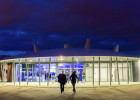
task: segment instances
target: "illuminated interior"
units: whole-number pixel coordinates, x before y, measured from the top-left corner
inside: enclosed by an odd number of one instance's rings
[[[11,71],[12,73],[10,74],[11,78],[11,80],[7,79],[7,74],[6,75],[6,81],[9,82],[51,82],[53,79],[56,83],[58,81],[57,77],[63,70],[65,74],[67,72],[69,72],[69,78],[73,71],[78,72],[79,72],[79,81],[82,82],[83,80],[82,76],[83,72],[84,72],[86,76],[85,78],[86,82],[97,82],[100,84],[102,84],[102,82],[107,82],[108,84],[111,82],[127,82],[125,83],[134,82],[138,82],[140,81],[139,74],[140,66],[140,62],[139,58],[129,57],[120,57],[100,56],[60,56],[54,57],[53,55],[50,59],[50,57],[42,57],[24,58],[20,58],[4,60],[1,60],[1,69],[2,69],[6,66],[6,71],[4,70],[2,70],[4,74],[5,73],[5,72],[8,73],[8,65],[11,65]],[[5,76],[2,74],[3,80]],[[51,77],[54,76],[54,78]],[[19,66],[20,63],[20,68]]]

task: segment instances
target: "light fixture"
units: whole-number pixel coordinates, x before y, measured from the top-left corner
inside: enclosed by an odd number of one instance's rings
[[[78,62],[78,58],[76,58],[77,63]]]
[[[63,66],[65,64],[61,63],[57,66]]]
[[[57,60],[64,60],[64,57],[63,56],[59,56]]]

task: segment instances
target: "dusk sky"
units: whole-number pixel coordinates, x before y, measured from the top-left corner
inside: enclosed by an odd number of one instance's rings
[[[116,44],[120,44],[120,52],[124,52],[138,54],[140,55],[140,0],[0,0],[0,55],[12,55],[21,54],[28,51],[33,52],[33,44],[35,40],[41,50],[63,48],[65,43],[69,43],[72,48],[84,48],[85,43],[87,38],[91,38],[91,47],[94,49],[102,49],[113,50]]]

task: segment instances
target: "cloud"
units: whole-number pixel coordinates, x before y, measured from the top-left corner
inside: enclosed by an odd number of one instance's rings
[[[27,53],[27,52],[30,53],[27,51],[0,51],[0,55],[7,55],[14,56]]]
[[[115,43],[119,43],[121,46],[123,51],[128,50],[126,51],[133,50],[140,50],[140,38],[139,40],[140,34],[140,12],[139,14],[140,6],[139,7],[140,1],[136,0],[78,0],[13,0],[1,0],[0,3],[0,49],[8,51],[11,50],[22,51],[26,50],[29,51],[33,51],[33,42],[37,40],[41,49],[62,48],[64,43],[70,43],[73,47],[78,48],[76,47],[82,48],[87,38],[91,38],[92,42],[92,48],[108,49],[112,49],[114,47]]]

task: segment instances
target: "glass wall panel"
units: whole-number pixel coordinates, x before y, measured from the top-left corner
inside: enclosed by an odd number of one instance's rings
[[[97,82],[99,81],[99,64],[98,63],[94,63],[95,68],[94,71],[94,81]]]
[[[124,80],[123,78],[124,82],[127,82],[128,78],[128,71],[127,66],[127,62],[124,62],[123,65],[123,76]]]
[[[93,64],[92,63],[88,63],[88,67],[86,64],[86,81],[88,82],[92,82],[93,80],[93,71],[92,73],[93,69]]]
[[[121,83],[122,81],[123,83],[124,79],[123,66],[123,64],[125,63],[122,62],[118,63],[119,73],[119,77]]]
[[[78,69],[79,77],[79,81],[82,81],[82,75],[83,69]]]
[[[16,64],[16,81],[19,82],[19,64]],[[20,64],[20,82],[22,79],[22,75],[21,77],[22,73],[22,64]]]
[[[22,64],[21,73],[21,80],[22,82],[26,82],[27,80],[26,67],[26,65],[24,64]],[[18,65],[19,65],[19,64],[18,63]]]
[[[116,62],[113,62],[112,65],[112,82],[117,82],[117,66]]]
[[[100,71],[101,77],[101,83],[103,81],[107,81],[107,63],[101,63],[101,73]]]
[[[50,77],[49,74],[49,64],[40,64],[40,78],[41,82],[45,82],[48,81],[48,77],[49,77],[49,81],[53,80],[52,79],[52,75],[54,75],[54,81],[56,78],[56,65],[55,64],[51,64],[50,67]],[[37,80],[38,82],[39,80],[39,64],[36,64]]]
[[[28,77],[28,82],[32,82],[36,81],[36,77],[35,64],[29,64],[27,65]]]
[[[64,68],[64,63],[59,63],[58,66],[58,68]],[[65,65],[69,67],[71,66],[69,65]]]

